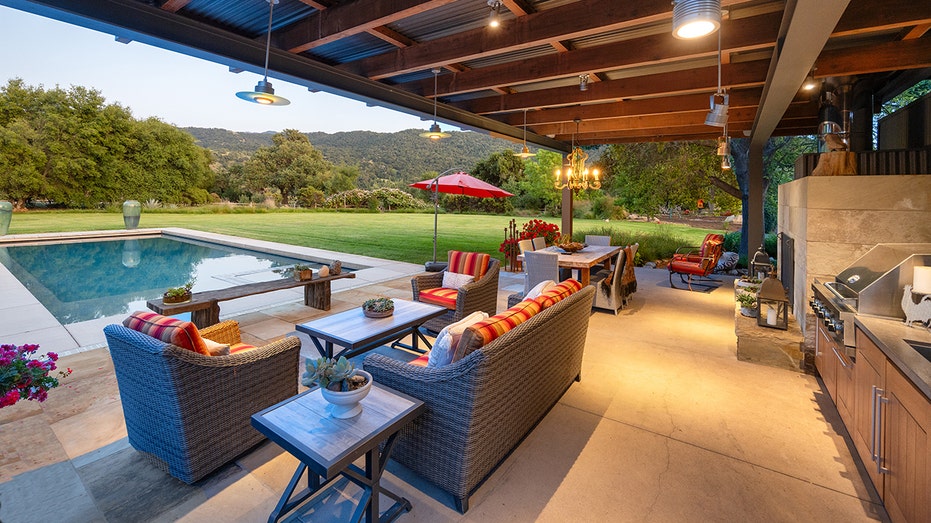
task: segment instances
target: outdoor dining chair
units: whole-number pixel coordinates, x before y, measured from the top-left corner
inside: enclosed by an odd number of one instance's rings
[[[537,236],[532,239],[533,249],[535,250],[539,250],[543,249],[547,247],[545,237],[541,236]]]
[[[526,252],[535,250],[532,240],[528,239],[519,240],[518,245],[520,252],[522,255]]]
[[[616,315],[621,308],[625,305],[625,298],[623,294],[623,275],[625,267],[626,257],[626,249],[621,249],[618,253],[613,261],[613,270],[598,274],[593,278],[591,283],[596,287],[593,308],[610,310]]]
[[[611,236],[591,235],[585,235],[585,244],[589,245],[600,246],[611,246]]]

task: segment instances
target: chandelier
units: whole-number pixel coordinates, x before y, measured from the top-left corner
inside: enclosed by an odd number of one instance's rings
[[[573,133],[572,140],[572,148],[571,152],[567,157],[567,164],[564,169],[557,169],[555,173],[556,179],[554,187],[559,190],[566,188],[576,191],[590,189],[600,189],[601,185],[599,178],[600,173],[597,168],[588,169],[585,165],[588,155],[580,147],[574,146],[575,135],[578,131],[581,120],[575,118],[576,128],[576,133]]]

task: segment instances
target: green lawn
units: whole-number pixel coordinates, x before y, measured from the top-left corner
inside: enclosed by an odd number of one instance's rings
[[[156,212],[143,211],[140,227],[179,227],[325,249],[421,264],[432,257],[433,214],[405,213],[358,213],[312,212],[206,213],[160,210]],[[438,258],[445,261],[447,249],[455,249],[490,253],[501,259],[499,248],[511,217],[503,216],[443,214],[439,215]],[[122,215],[118,213],[65,211],[29,211],[14,214],[8,234],[123,229]],[[576,235],[608,228],[614,233],[634,238],[641,243],[641,251],[649,241],[645,235],[658,235],[672,245],[697,245],[709,230],[677,225],[662,225],[640,222],[610,222],[578,219],[573,222]],[[518,229],[528,218],[517,217]],[[554,223],[559,223],[558,219],[548,219]]]

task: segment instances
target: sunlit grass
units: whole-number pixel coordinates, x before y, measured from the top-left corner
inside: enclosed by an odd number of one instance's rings
[[[430,213],[363,213],[304,211],[274,211],[250,213],[228,213],[159,210],[155,212],[143,211],[139,227],[181,227],[185,228],[415,263],[421,263],[432,258],[434,215]],[[573,225],[575,234],[604,234],[607,229],[615,239],[625,242],[639,241],[643,254],[657,252],[656,258],[669,255],[660,252],[682,245],[697,245],[709,230],[678,225],[620,221],[607,223],[600,220],[575,219]],[[438,218],[437,259],[446,260],[446,251],[453,249],[491,253],[501,259],[498,249],[505,237],[505,231],[512,217],[502,216],[454,214],[440,214]],[[124,227],[121,213],[113,212],[63,211],[30,211],[14,213],[9,234],[120,229]],[[651,237],[658,234],[656,241],[658,250],[649,248]],[[518,229],[529,218],[517,217]],[[559,219],[545,219],[558,225]]]

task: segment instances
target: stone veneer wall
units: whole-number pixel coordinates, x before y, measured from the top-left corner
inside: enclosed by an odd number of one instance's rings
[[[844,176],[809,176],[781,185],[778,190],[778,230],[794,239],[795,269],[793,312],[802,330],[806,331],[806,318],[811,316],[808,301],[811,293],[810,286],[814,278],[831,279],[878,243],[920,243],[931,242],[931,175]]]

